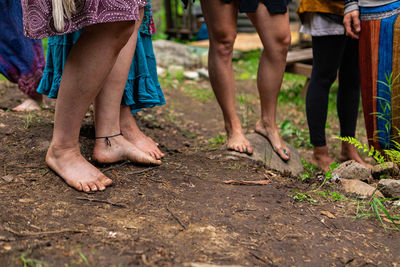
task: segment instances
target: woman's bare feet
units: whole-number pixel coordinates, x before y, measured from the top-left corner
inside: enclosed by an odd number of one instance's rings
[[[40,96],[41,97],[36,97],[34,98],[30,97],[22,102],[21,104],[17,106],[12,109],[14,111],[30,111],[39,110],[42,102],[42,97]]]
[[[161,152],[159,148],[157,143],[153,141],[150,137],[146,136],[139,128],[134,117],[131,112],[130,107],[123,105],[121,105],[120,114],[120,123],[121,131],[126,139],[142,151],[148,154],[154,158],[158,160],[166,156]]]
[[[103,190],[112,183],[112,180],[107,177],[85,159],[80,153],[79,148],[75,149],[67,148],[57,148],[54,146],[50,146],[46,156],[46,162],[51,169],[64,179],[67,184],[79,191],[83,191],[88,192],[92,191]]]
[[[261,120],[256,123],[255,132],[265,137],[271,144],[274,150],[279,156],[282,160],[287,161],[290,159],[290,151],[282,139],[276,126],[270,127],[265,123],[264,124]]]
[[[136,163],[140,164],[149,165],[161,165],[161,161],[154,158],[141,150],[122,136],[117,136],[109,138],[109,143],[104,139],[96,139],[92,159],[100,163],[113,163],[126,160]]]
[[[156,159],[159,160],[164,157],[165,157],[165,154],[161,152],[159,148],[157,143],[153,141],[150,137],[146,136],[138,127],[122,127],[121,125],[121,130],[126,140],[127,140],[134,145],[139,149],[144,152]]]
[[[227,142],[227,146],[228,150],[232,150],[237,152],[244,153],[251,155],[253,152],[252,146],[245,136],[242,131],[237,131],[233,132],[227,133],[228,138]]]
[[[326,146],[315,146],[314,149],[312,159],[311,158],[311,163],[316,165],[325,172],[329,171],[330,170],[330,166],[334,161],[330,156],[328,151],[328,147]]]
[[[368,168],[372,168],[373,166],[363,161],[359,155],[356,148],[351,144],[346,142],[342,142],[342,149],[340,157],[339,155],[339,160],[343,162],[349,160],[354,160],[364,166]]]

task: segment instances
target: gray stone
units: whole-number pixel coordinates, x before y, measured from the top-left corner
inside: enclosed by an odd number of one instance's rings
[[[209,73],[207,69],[206,68],[203,68],[196,70],[199,74],[201,78],[202,77],[208,79],[209,79]]]
[[[155,52],[157,64],[163,67],[167,67],[172,64],[175,65],[181,65],[187,68],[195,68],[201,66],[200,57],[195,54],[191,53],[188,46],[171,41],[165,40],[158,40],[153,42],[154,52]]]
[[[162,66],[157,66],[157,75],[163,77],[165,76],[166,72],[165,68],[161,67]]]
[[[291,155],[290,160],[286,162],[281,159],[278,155],[273,149],[269,141],[264,137],[256,133],[252,133],[252,134],[245,135],[252,145],[253,149],[253,153],[251,156],[244,153],[240,153],[232,151],[231,153],[237,156],[248,158],[256,161],[263,162],[267,169],[275,170],[282,173],[288,172],[295,176],[299,177],[304,171],[300,156],[294,147],[286,143],[287,147],[290,149]]]
[[[381,179],[379,182],[378,187],[384,195],[384,196],[389,198],[396,197],[400,197],[400,180],[390,179]]]
[[[200,55],[200,59],[201,65],[203,68],[208,68],[208,51],[204,52],[204,53]]]
[[[10,182],[11,182],[15,179],[10,175],[5,175],[7,176],[3,176],[2,179],[3,180],[9,183]]]
[[[392,177],[397,177],[400,175],[400,171],[398,165],[392,162],[386,162],[388,163],[384,163],[374,166],[372,170],[372,175],[374,178],[375,179],[381,179],[381,176]]]
[[[178,65],[172,65],[168,67],[168,72],[170,76],[175,77],[180,76],[178,75],[183,75],[184,69],[182,66]]]
[[[373,194],[376,198],[377,197],[383,198],[384,197],[381,192],[372,186],[359,180],[353,179],[339,179],[342,186],[344,190],[348,193],[350,193],[365,197],[371,197]]]
[[[368,179],[371,175],[371,169],[365,167],[359,163],[353,160],[351,160],[345,162],[341,164],[337,168],[332,171],[332,175],[335,176],[336,174],[339,178],[346,179],[352,179],[363,180]]]
[[[200,77],[199,73],[195,71],[186,71],[183,73],[183,77],[186,79],[193,80],[198,80]]]

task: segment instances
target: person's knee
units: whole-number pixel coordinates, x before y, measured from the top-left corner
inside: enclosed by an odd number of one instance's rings
[[[225,34],[211,40],[212,44],[213,47],[218,55],[223,58],[231,58],[232,56],[234,43],[236,38],[236,33],[233,33],[229,34]]]
[[[291,42],[291,36],[290,31],[285,31],[281,33],[276,37],[276,43],[278,47],[278,51],[277,52],[286,58]]]

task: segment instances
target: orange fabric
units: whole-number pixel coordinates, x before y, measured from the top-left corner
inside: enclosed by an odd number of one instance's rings
[[[344,5],[343,1],[327,0],[301,0],[298,10],[300,17],[302,13],[309,12],[316,12],[333,14],[343,16],[344,12]]]
[[[359,42],[359,59],[361,83],[360,85],[361,89],[363,108],[365,123],[367,132],[368,143],[376,149],[380,149],[377,132],[377,120],[376,116],[377,108],[377,88],[378,72],[379,50],[380,24],[380,20],[375,20],[371,21],[361,21],[361,32]]]
[[[391,100],[392,112],[392,130],[393,140],[399,142],[399,136],[398,136],[400,128],[400,69],[400,16],[396,20],[394,27],[393,40],[393,52],[392,75],[392,82],[393,80],[392,89],[391,96],[392,96]]]

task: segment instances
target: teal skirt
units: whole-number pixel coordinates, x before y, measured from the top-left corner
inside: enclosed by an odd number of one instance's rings
[[[143,108],[147,108],[165,104],[165,99],[157,77],[157,68],[156,61],[153,49],[151,36],[147,34],[139,33],[135,53],[131,66],[128,78],[123,95],[122,104],[130,107],[132,113],[136,113]],[[52,37],[48,38],[47,55],[47,59],[43,77],[36,92],[47,95],[50,98],[57,98],[58,92],[60,85],[63,69],[68,55],[72,47],[80,37],[82,30],[65,35]]]

